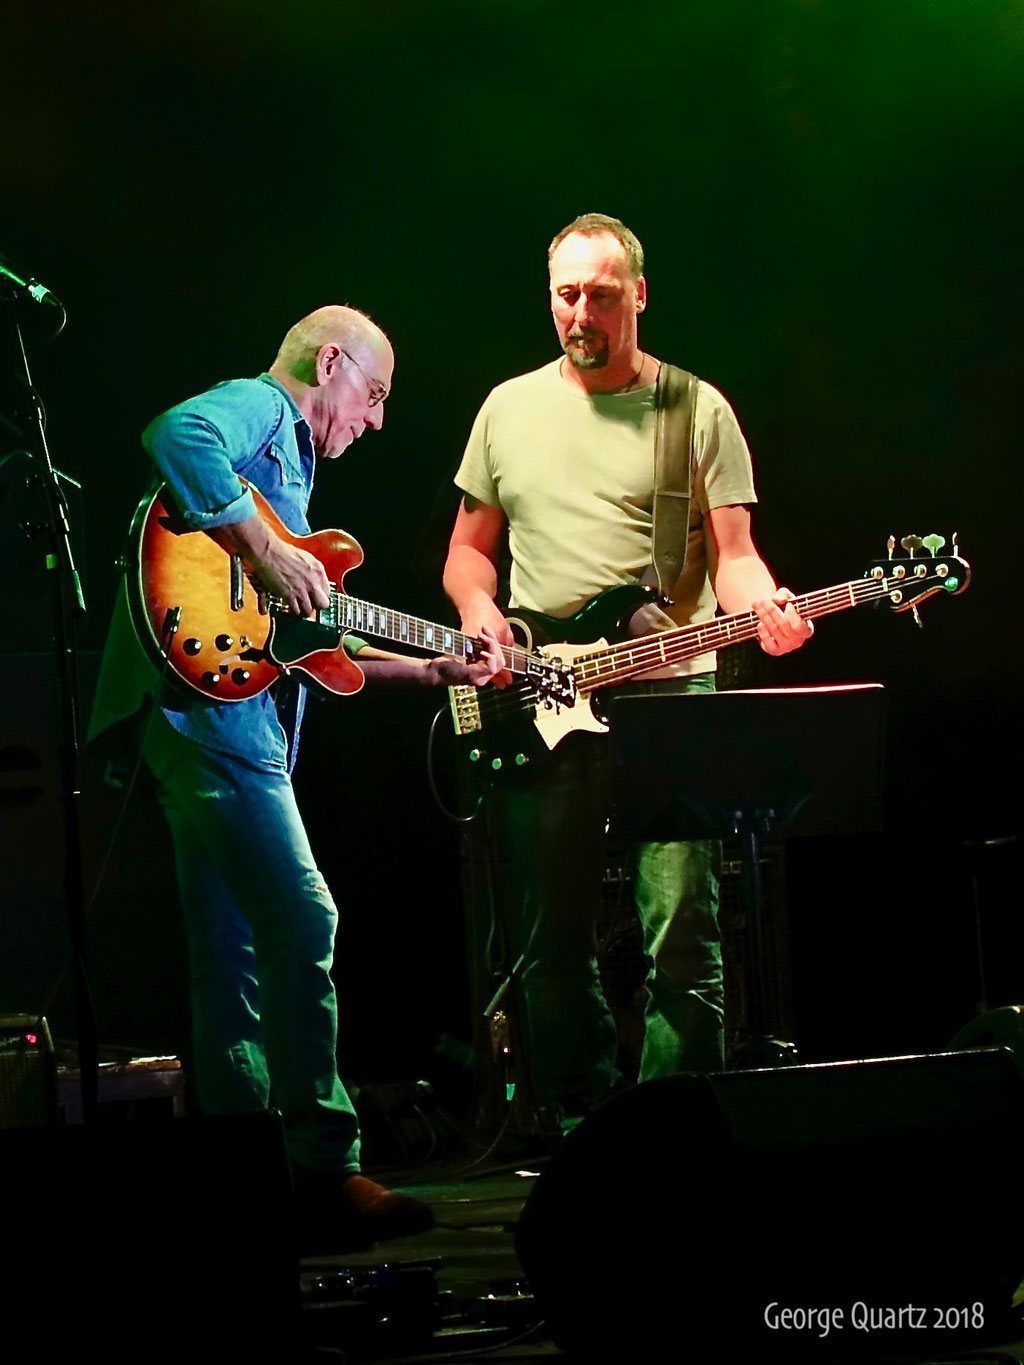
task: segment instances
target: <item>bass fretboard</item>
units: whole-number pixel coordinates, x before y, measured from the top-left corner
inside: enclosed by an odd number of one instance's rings
[[[759,619],[754,611],[749,611],[715,618],[710,621],[656,633],[574,658],[573,665],[578,687],[583,692],[616,684],[647,670],[682,662],[705,652],[719,649],[755,638]],[[792,603],[803,618],[808,619],[839,612],[885,596],[892,590],[892,582],[884,577],[871,577],[839,584],[798,597]]]

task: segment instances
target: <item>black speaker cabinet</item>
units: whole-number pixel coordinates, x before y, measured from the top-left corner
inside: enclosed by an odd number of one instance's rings
[[[46,1018],[23,1015],[0,1015],[0,1129],[41,1127],[57,1122],[57,1075],[53,1045]]]
[[[123,1045],[136,1054],[178,1051],[188,1029],[187,968],[169,832],[144,771],[126,807],[124,790],[105,783],[106,756],[88,746],[81,754],[80,834],[84,896],[92,902],[88,918],[88,973],[102,1042]],[[0,652],[0,976],[0,1014],[46,1012],[57,1047],[77,1033],[64,881],[64,830],[59,763],[55,664],[50,655]],[[83,697],[82,724],[88,716],[99,660],[99,653],[87,650],[79,656]]]
[[[997,1049],[697,1076],[678,1075],[644,1083],[606,1104],[569,1137],[538,1180],[524,1207],[516,1235],[521,1262],[559,1346],[578,1357],[627,1360],[659,1343],[665,1359],[700,1362],[750,1350],[752,1359],[935,1359],[943,1353],[1024,1339],[1012,1298],[1024,1275],[1020,1157],[1024,1140],[1024,1083],[1009,1051]]]
[[[276,1114],[85,1125],[0,1132],[0,1169],[4,1183],[2,1236],[0,1240],[0,1314],[6,1339],[38,1359],[77,1351],[76,1357],[123,1360],[286,1359],[298,1332],[299,1271],[292,1224],[292,1195],[281,1124]]]

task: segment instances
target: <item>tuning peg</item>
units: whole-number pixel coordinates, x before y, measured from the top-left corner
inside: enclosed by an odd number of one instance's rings
[[[952,549],[954,556],[959,556],[958,532],[954,531],[952,535]]]
[[[922,628],[922,622],[920,618],[917,606],[915,605],[911,608],[914,621],[918,628]]]
[[[900,543],[903,549],[907,551],[912,559],[914,555],[914,552],[922,547],[923,542],[921,537],[911,535],[903,538]]]
[[[890,535],[887,540],[887,544],[888,558],[891,560],[893,556],[895,545],[895,540],[894,536]]]
[[[938,552],[945,544],[945,537],[933,533],[924,537],[922,543],[932,557],[936,556]]]

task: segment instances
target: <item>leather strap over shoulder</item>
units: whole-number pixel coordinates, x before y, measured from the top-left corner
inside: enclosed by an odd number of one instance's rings
[[[653,509],[652,565],[659,592],[667,598],[683,569],[687,550],[693,453],[694,417],[698,378],[676,367],[662,363],[656,389],[655,474]]]

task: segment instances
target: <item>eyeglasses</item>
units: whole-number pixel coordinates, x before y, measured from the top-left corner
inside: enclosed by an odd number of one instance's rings
[[[348,352],[341,350],[341,352],[359,371],[367,381],[369,386],[369,392],[367,406],[372,408],[378,405],[388,397],[390,390],[365,370]]]

